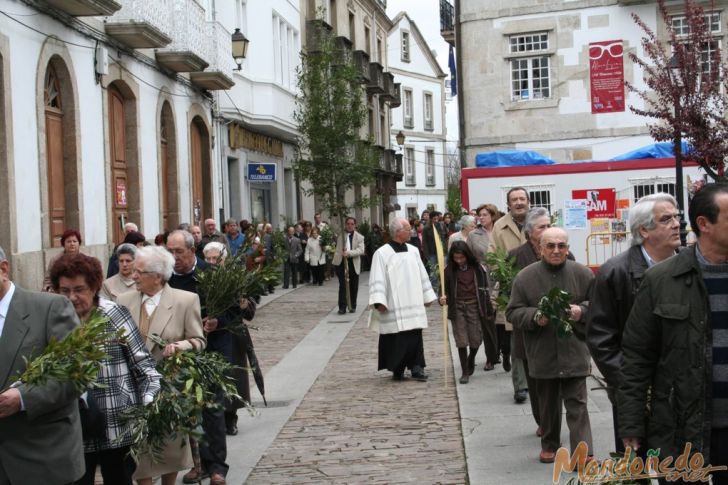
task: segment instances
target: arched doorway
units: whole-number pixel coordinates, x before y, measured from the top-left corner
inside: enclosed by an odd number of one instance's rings
[[[212,183],[210,153],[209,131],[201,118],[197,115],[192,121],[190,127],[190,142],[192,186],[192,197],[193,219],[198,224],[206,218],[214,218],[212,199]]]
[[[134,93],[128,85],[121,81],[114,81],[108,88],[108,110],[110,167],[111,219],[111,236],[115,242],[120,242],[124,238],[123,229],[125,222],[133,222],[142,227],[140,200],[139,175],[139,167],[137,147],[137,129],[138,123],[136,102]]]
[[[180,222],[179,209],[176,143],[176,133],[173,115],[169,101],[165,101],[162,107],[160,121],[160,171],[161,177],[160,186],[160,205],[162,216],[162,230],[171,230],[177,227]]]
[[[45,142],[47,194],[47,208],[50,247],[60,247],[60,237],[66,228],[80,228],[79,221],[78,188],[74,112],[74,98],[67,67],[60,57],[53,56],[47,66],[43,83],[43,116],[45,136]]]

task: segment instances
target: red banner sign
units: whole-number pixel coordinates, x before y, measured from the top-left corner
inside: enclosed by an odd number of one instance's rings
[[[591,106],[593,114],[625,111],[624,92],[623,46],[623,40],[615,40],[590,43],[589,48],[590,81],[591,91]]]
[[[616,199],[616,192],[614,188],[605,188],[601,189],[572,190],[572,199],[585,199],[587,202],[587,219],[602,218],[611,218],[615,217]]]

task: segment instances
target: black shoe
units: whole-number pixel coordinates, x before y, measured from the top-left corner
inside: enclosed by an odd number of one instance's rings
[[[270,287],[272,288],[269,288],[268,292],[270,293],[268,294],[274,294],[275,290],[274,292],[274,288]]]
[[[290,287],[286,286],[283,286],[282,289],[287,289]]]
[[[392,379],[395,381],[401,381],[405,380],[405,378],[402,371],[398,373],[393,373]]]
[[[411,375],[412,379],[422,382],[426,382],[428,379],[429,375],[428,375],[421,371],[415,372],[413,371]]]
[[[508,372],[510,371],[512,367],[511,363],[510,354],[504,352],[503,357],[503,364],[502,364],[504,371]]]
[[[528,390],[526,389],[522,389],[517,391],[514,393],[514,401],[519,404],[523,403],[526,401],[528,394]]]
[[[427,381],[429,375],[425,374],[424,370],[422,367],[418,366],[414,366],[414,367],[411,372],[412,378],[419,381]]]
[[[346,314],[346,310],[339,309],[338,312],[339,316],[340,315]]]
[[[355,313],[356,311],[356,307],[354,307],[350,309],[349,312],[351,313]]]
[[[296,283],[295,285],[294,283],[293,288],[296,289],[297,287]]]
[[[226,426],[226,434],[230,436],[236,436],[238,433],[238,428],[236,424],[231,424]]]
[[[323,282],[319,282],[318,285],[318,286],[322,286],[323,284]]]

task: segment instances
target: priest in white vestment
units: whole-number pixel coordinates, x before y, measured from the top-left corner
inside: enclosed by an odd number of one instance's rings
[[[405,369],[410,369],[413,378],[424,382],[428,377],[424,372],[425,364],[422,330],[428,326],[426,310],[437,298],[430,282],[429,276],[422,262],[417,248],[407,243],[410,238],[410,224],[406,219],[396,218],[388,225],[392,240],[378,249],[374,254],[371,267],[369,284],[370,290],[369,304],[370,310],[369,327],[379,333],[379,347],[378,370],[385,369],[393,372],[393,380],[403,380]]]

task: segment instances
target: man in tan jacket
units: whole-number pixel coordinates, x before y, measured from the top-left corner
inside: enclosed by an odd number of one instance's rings
[[[521,187],[514,187],[508,191],[507,198],[508,214],[500,218],[494,225],[489,247],[489,252],[495,252],[498,248],[508,252],[524,244],[527,240],[523,230],[526,216],[529,210],[529,196],[527,190]],[[496,317],[496,324],[498,332],[499,347],[503,356],[503,368],[507,371],[512,370],[512,378],[514,390],[514,399],[516,403],[522,403],[526,401],[528,390],[525,372],[521,359],[514,358],[511,366],[511,358],[510,354],[512,334],[512,325],[507,321],[503,313],[499,312]]]

